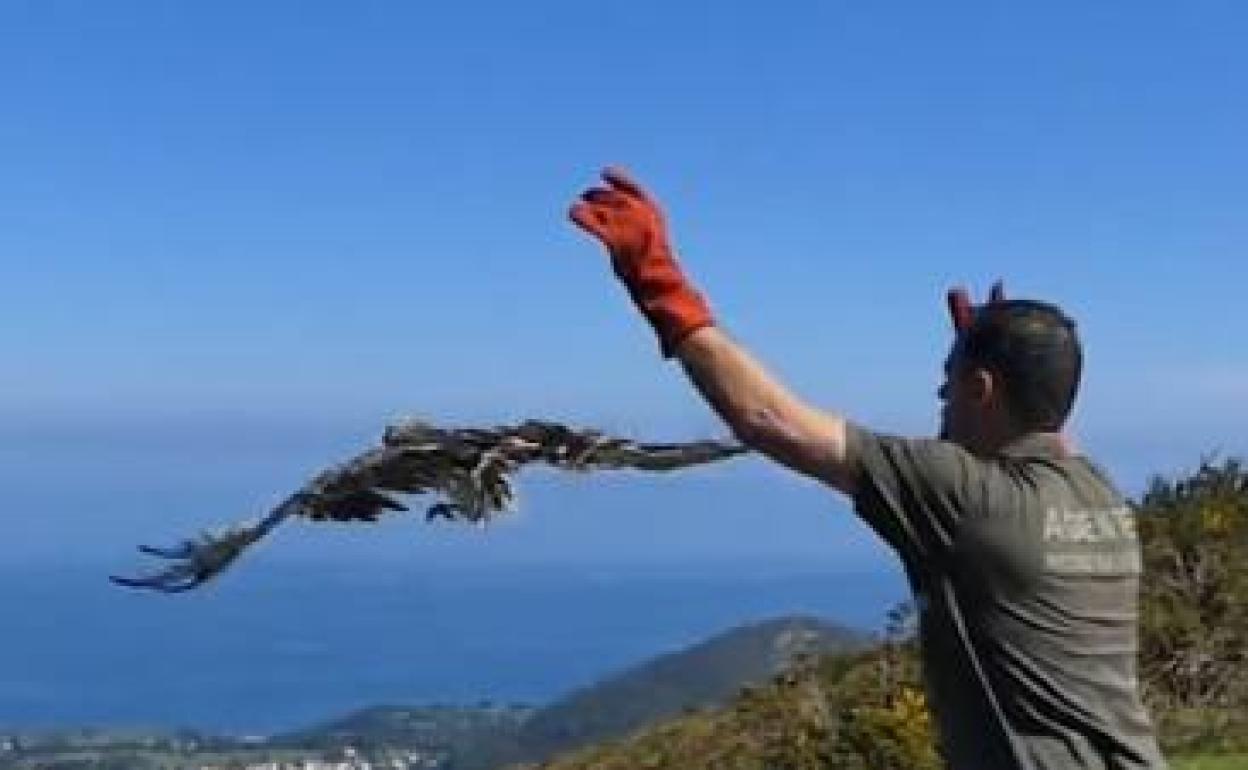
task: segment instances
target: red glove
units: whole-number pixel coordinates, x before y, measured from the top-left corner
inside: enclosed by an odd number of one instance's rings
[[[974,322],[975,308],[971,302],[969,294],[965,288],[959,286],[949,290],[947,294],[947,304],[955,332],[960,334],[970,329]],[[1005,298],[1003,281],[997,280],[990,289],[989,303],[1003,302]]]
[[[601,175],[607,187],[595,187],[585,192],[569,212],[571,219],[580,227],[600,240],[611,255],[614,271],[627,288],[634,302],[655,329],[664,357],[671,357],[683,341],[696,330],[714,323],[708,303],[685,278],[670,247],[662,214],[656,202],[620,169],[608,168]]]

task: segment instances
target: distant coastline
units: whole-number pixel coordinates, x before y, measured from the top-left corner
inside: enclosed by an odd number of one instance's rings
[[[0,725],[9,730],[91,728],[188,729],[222,735],[272,734],[380,703],[440,704],[517,703],[537,705],[631,663],[682,647],[728,627],[782,614],[810,614],[864,630],[878,628],[889,605],[905,594],[899,577],[891,572],[847,573],[808,564],[521,565],[477,571],[460,568],[265,563],[262,567],[249,565],[204,593],[175,598],[127,594],[104,583],[104,569],[0,566],[8,631],[0,660]]]

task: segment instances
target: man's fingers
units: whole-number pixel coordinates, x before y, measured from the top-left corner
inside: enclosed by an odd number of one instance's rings
[[[974,320],[974,312],[968,292],[962,286],[949,290],[947,297],[947,303],[953,326],[956,332],[962,332],[970,328]]]
[[[948,308],[955,331],[960,332],[967,330],[973,325],[975,312],[975,308],[966,289],[962,287],[956,287],[948,291],[947,298]],[[988,303],[990,304],[1003,302],[1006,298],[1003,280],[998,280],[991,286]]]
[[[600,239],[604,239],[607,222],[607,213],[601,208],[592,203],[581,202],[573,205],[569,211],[569,217],[579,227]]]
[[[590,203],[616,209],[626,208],[629,204],[627,199],[618,191],[597,187],[585,191],[581,196],[582,200]]]
[[[612,188],[647,202],[651,200],[647,192],[623,169],[617,166],[610,166],[603,170],[602,177]]]

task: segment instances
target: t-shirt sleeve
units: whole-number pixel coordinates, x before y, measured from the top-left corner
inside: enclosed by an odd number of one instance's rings
[[[921,561],[946,554],[953,543],[959,523],[965,514],[979,505],[983,496],[980,461],[956,443],[932,439],[913,439],[877,434],[850,424],[847,437],[847,453],[856,473],[855,512],[905,559]]]

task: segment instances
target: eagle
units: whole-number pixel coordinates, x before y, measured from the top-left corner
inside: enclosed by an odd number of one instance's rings
[[[173,594],[197,588],[226,570],[244,551],[288,519],[299,517],[316,521],[374,522],[389,512],[410,510],[396,495],[434,494],[438,499],[426,509],[426,520],[442,519],[484,525],[498,515],[512,509],[516,494],[511,478],[522,466],[538,464],[575,472],[620,469],[671,471],[727,459],[750,451],[739,443],[711,440],[682,443],[642,443],[590,429],[577,429],[552,421],[530,420],[515,425],[486,428],[441,428],[421,420],[409,420],[386,427],[381,444],[316,475],[261,518],[201,534],[172,547],[138,546],[141,552],[166,562],[164,568],[134,577],[109,576],[116,585]]]

